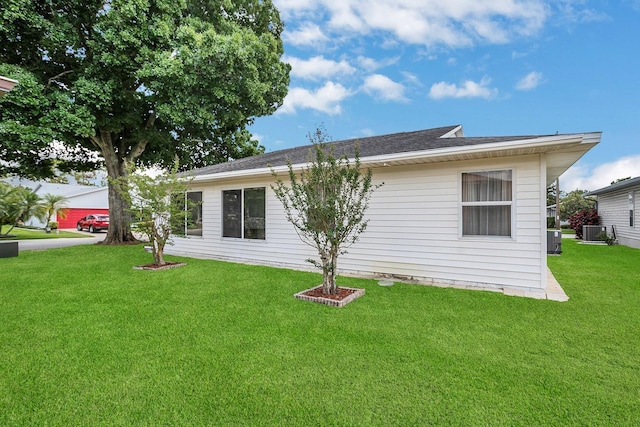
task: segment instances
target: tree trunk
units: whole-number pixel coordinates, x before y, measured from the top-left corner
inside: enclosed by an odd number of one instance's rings
[[[155,247],[153,253],[154,251],[154,260],[157,265],[165,265],[166,263],[163,257],[164,245],[163,245],[156,241],[154,244]]]
[[[322,262],[323,278],[323,294],[329,294],[333,295],[337,294],[336,278],[337,258],[337,250],[332,249],[329,254],[321,257]]]
[[[137,241],[131,232],[129,206],[127,202],[118,191],[117,184],[118,180],[126,179],[127,175],[126,164],[127,158],[120,155],[115,151],[110,133],[106,131],[101,131],[99,135],[91,138],[95,145],[99,147],[104,158],[108,176],[109,226],[106,237],[102,244],[114,245]]]
[[[131,232],[129,207],[126,201],[122,197],[113,183],[109,182],[108,186],[109,212],[109,226],[106,237],[102,244],[119,244],[136,241],[136,239]],[[120,178],[127,175],[113,176],[109,173],[109,179]]]

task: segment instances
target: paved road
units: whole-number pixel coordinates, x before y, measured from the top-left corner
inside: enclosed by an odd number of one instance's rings
[[[106,236],[107,232],[98,232],[94,234],[82,232],[89,237],[82,238],[68,238],[46,239],[20,240],[18,242],[19,251],[28,250],[39,250],[64,247],[87,244],[94,244],[103,240]]]

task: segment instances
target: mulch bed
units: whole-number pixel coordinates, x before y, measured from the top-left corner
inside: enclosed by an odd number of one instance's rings
[[[338,287],[336,295],[327,295],[322,293],[322,285],[300,292],[293,296],[297,299],[314,302],[335,307],[342,307],[365,294],[365,289],[358,288]]]
[[[167,262],[166,264],[162,265],[155,264],[155,263],[138,266],[134,266],[133,269],[140,270],[163,270],[180,267],[186,265],[186,263],[180,262]]]

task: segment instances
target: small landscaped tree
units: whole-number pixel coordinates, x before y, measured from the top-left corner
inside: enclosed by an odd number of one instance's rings
[[[164,259],[164,250],[166,245],[172,243],[172,234],[183,234],[185,229],[185,223],[190,211],[186,194],[190,180],[177,174],[177,164],[173,169],[164,175],[154,178],[148,175],[131,171],[128,175],[128,179],[120,179],[114,183],[120,194],[127,202],[130,207],[129,212],[132,218],[133,224],[132,228],[146,236],[151,246],[155,266],[162,266],[168,264]]]
[[[3,236],[9,233],[2,233],[2,227],[5,225],[12,225],[16,219],[17,210],[16,205],[17,205],[16,188],[7,183],[0,181],[0,236]]]
[[[291,163],[288,164],[289,186],[279,178],[271,188],[283,205],[286,218],[294,227],[303,242],[318,250],[320,260],[306,260],[321,269],[323,274],[322,294],[337,294],[336,278],[338,256],[345,253],[347,248],[357,241],[360,234],[366,229],[368,222],[365,215],[371,195],[380,185],[372,184],[372,169],[362,169],[356,145],[354,160],[350,160],[347,155],[336,157],[333,146],[329,144],[323,129],[317,129],[313,134],[309,134],[309,139],[312,144],[310,164],[297,174]]]
[[[42,203],[40,197],[35,193],[31,189],[19,186],[14,188],[10,194],[9,203],[10,201],[9,215],[4,217],[0,222],[9,224],[10,227],[5,234],[9,234],[16,225],[27,220],[32,217],[42,217],[45,213],[45,207]]]
[[[50,228],[51,220],[54,217],[64,219],[67,215],[69,210],[68,205],[68,199],[61,195],[57,195],[48,193],[43,196],[42,201],[44,212],[42,219],[45,220],[45,226],[48,230]]]

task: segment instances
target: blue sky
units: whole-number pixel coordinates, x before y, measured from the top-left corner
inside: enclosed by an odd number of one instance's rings
[[[286,25],[283,35],[286,61],[292,65],[291,84],[283,106],[272,116],[259,118],[250,129],[268,151],[308,144],[306,134],[323,123],[333,140],[337,140],[462,124],[466,136],[523,135],[603,131],[602,141],[561,177],[561,188],[567,192],[576,188],[592,190],[608,185],[614,179],[640,174],[640,0],[490,0],[274,0]]]

